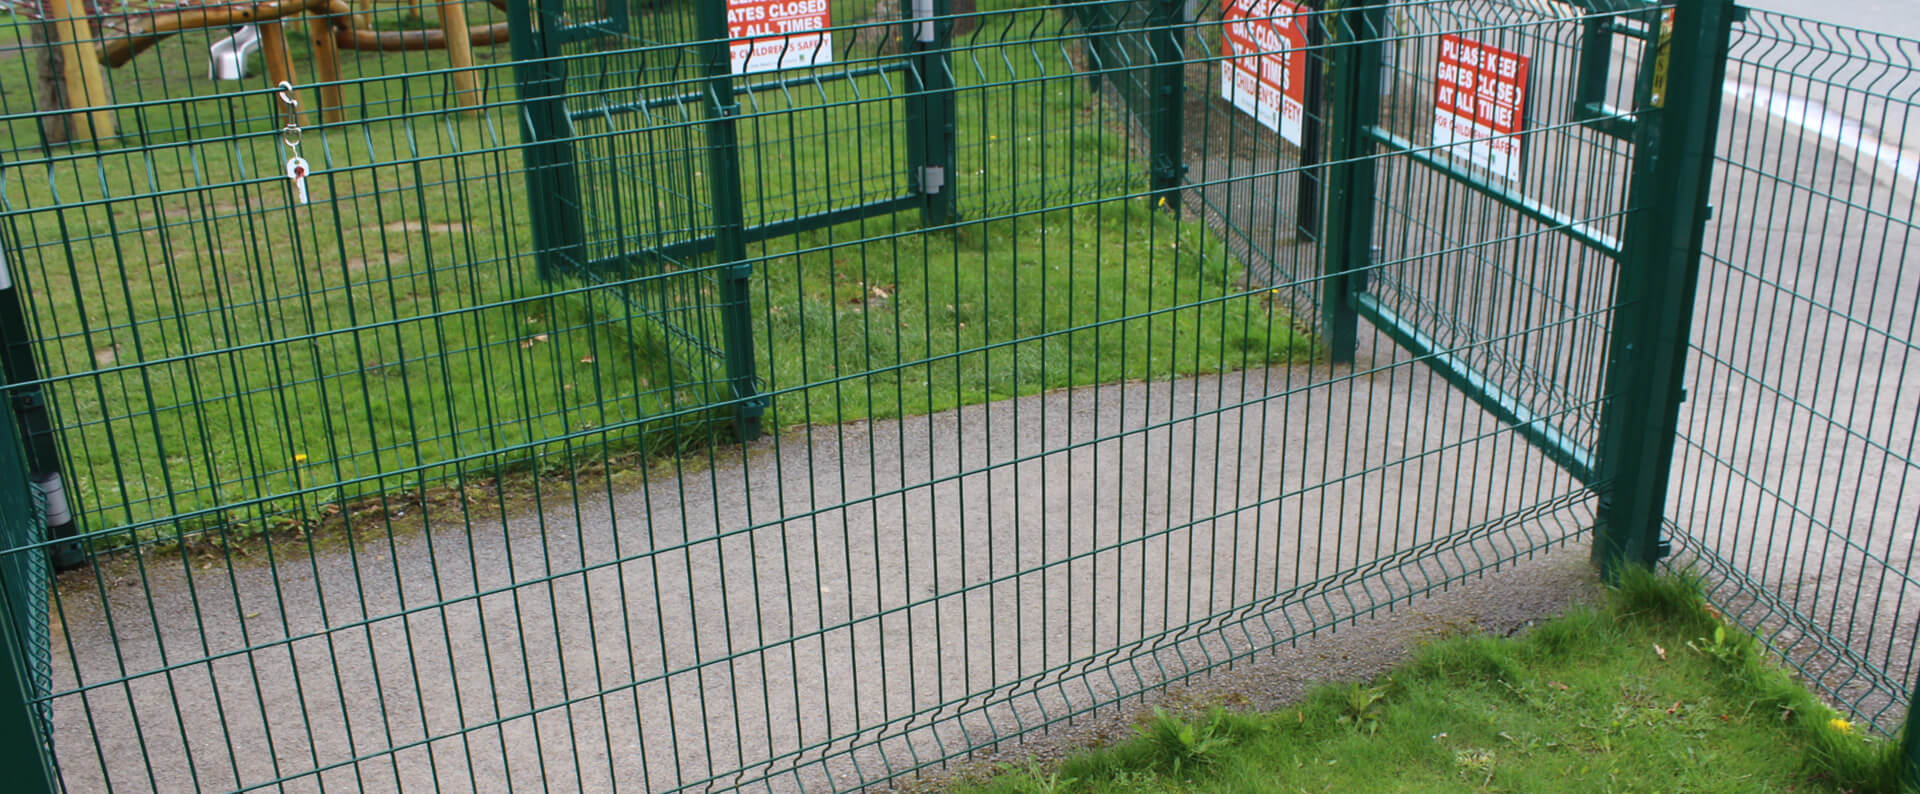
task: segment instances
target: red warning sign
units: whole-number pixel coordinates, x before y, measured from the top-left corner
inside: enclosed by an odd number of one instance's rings
[[[1439,39],[1433,143],[1455,157],[1465,159],[1501,178],[1511,180],[1519,178],[1528,80],[1530,59],[1523,55],[1448,33]]]
[[[731,42],[732,73],[736,75],[826,64],[833,62],[828,0],[727,0],[728,23]]]
[[[1307,24],[1311,24],[1304,7],[1288,0],[1222,0],[1224,29],[1220,84],[1221,97],[1297,146],[1301,142],[1306,72]]]

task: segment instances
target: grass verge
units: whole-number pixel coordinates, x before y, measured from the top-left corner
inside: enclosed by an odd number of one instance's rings
[[[1128,742],[1081,753],[1053,766],[1000,767],[990,779],[963,787],[973,794],[1029,792],[1157,792],[1674,791],[1717,792],[1815,791],[1898,792],[1898,743],[1866,737],[1775,665],[1750,635],[1722,623],[1691,579],[1632,575],[1600,607],[1576,609],[1511,640],[1469,635],[1446,639],[1420,649],[1410,662],[1370,683],[1322,686],[1293,708],[1263,715],[1216,710],[1198,715],[1157,714],[1138,726],[1139,736]]]

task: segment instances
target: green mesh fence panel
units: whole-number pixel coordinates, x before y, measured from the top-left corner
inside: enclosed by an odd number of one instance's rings
[[[1735,27],[1717,150],[1716,218],[1708,232],[1708,256],[1690,354],[1691,380],[1670,514],[1689,560],[1712,574],[1716,604],[1757,632],[1812,685],[1861,723],[1892,734],[1905,717],[1915,679],[1914,634],[1920,586],[1914,578],[1913,506],[1920,493],[1915,477],[1916,295],[1914,181],[1919,169],[1920,41],[1756,10]]]
[[[1250,114],[1225,37],[1247,17],[1224,3],[830,2],[833,61],[734,76],[710,6],[687,0],[465,4],[472,63],[440,46],[443,5],[381,5],[261,27],[286,53],[238,80],[214,79],[207,60],[235,31],[191,28],[98,70],[106,104],[77,106],[48,91],[56,55],[122,46],[141,13],[49,26],[21,12],[19,57],[0,59],[0,197],[13,285],[39,375],[10,388],[45,396],[85,563],[49,584],[36,534],[0,536],[10,620],[24,627],[63,788],[71,791],[237,789],[855,790],[907,780],[1570,544],[1586,545],[1628,476],[1594,457],[1620,407],[1680,398],[1618,391],[1615,341],[1685,315],[1650,316],[1627,245],[1686,241],[1649,232],[1702,208],[1635,189],[1653,110],[1660,11],[1647,3],[1430,0],[1282,9],[1311,99]],[[1755,13],[1735,30],[1700,312],[1694,341],[1670,517],[1681,554],[1716,571],[1720,602],[1862,714],[1891,727],[1911,676],[1907,569],[1912,417],[1901,398],[1914,321],[1902,256],[1913,204],[1905,117],[1911,43]],[[1463,48],[1526,60],[1513,130],[1467,135],[1437,118],[1442,85],[1460,86]],[[304,204],[286,176],[290,119],[312,169]],[[1841,253],[1803,233],[1809,212],[1846,231]],[[291,120],[273,84],[277,74],[302,101]]]

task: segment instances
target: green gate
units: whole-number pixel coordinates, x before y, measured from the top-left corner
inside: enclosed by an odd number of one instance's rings
[[[510,5],[518,90],[522,102],[528,194],[552,199],[534,203],[534,238],[542,276],[613,288],[590,290],[597,300],[618,302],[645,326],[645,344],[669,349],[679,372],[668,375],[668,410],[713,404],[732,418],[737,438],[754,439],[767,406],[755,368],[748,258],[768,240],[915,209],[924,228],[939,227],[955,219],[954,91],[949,51],[953,24],[943,0],[900,0],[901,25],[853,27],[804,64],[743,76],[729,45],[729,7],[722,3],[684,3],[636,23],[625,1],[607,2]],[[857,141],[834,141],[844,130],[830,118],[856,104],[870,114],[881,107],[900,120],[862,126]],[[872,147],[876,153],[835,154],[835,147]],[[789,151],[815,155],[809,162],[782,156]]]
[[[1623,560],[1649,566],[1666,552],[1660,536],[1695,289],[1732,7],[1715,1],[1672,7],[1646,2],[1587,0],[1574,5],[1498,0],[1411,6],[1361,1],[1333,16],[1327,201],[1321,329],[1334,363],[1354,362],[1357,322],[1364,319],[1594,490],[1599,498],[1595,557],[1608,567]],[[1511,105],[1515,133],[1482,124],[1450,145],[1439,142],[1439,117],[1459,118],[1427,91],[1465,90],[1478,77],[1474,102]],[[1475,77],[1449,83],[1445,71],[1470,71]],[[1468,66],[1446,53],[1460,47]]]
[[[1239,120],[1224,148],[1254,165],[1247,173],[1203,174],[1185,189],[1246,258],[1264,263],[1277,290],[1302,293],[1293,305],[1313,308],[1331,361],[1353,365],[1362,319],[1600,495],[1601,557],[1649,564],[1666,552],[1659,526],[1679,402],[1679,380],[1698,265],[1732,6],[1698,2],[1679,8],[1645,0],[1358,3],[1246,2],[1232,18],[1204,3],[1197,24],[1180,23],[1186,4],[1162,0],[1076,3],[1090,73],[1126,108],[1155,174],[1157,194],[1178,198],[1192,159],[1219,155],[1184,141],[1220,137],[1218,118],[1192,119],[1179,64],[1234,62],[1221,31],[1273,21],[1292,28],[1303,88],[1299,140],[1284,139]],[[1436,69],[1453,67],[1440,48],[1456,44],[1519,60],[1515,130],[1448,145],[1434,141]],[[1291,183],[1293,203],[1269,218],[1236,214],[1239,185],[1260,179]],[[1511,142],[1514,151],[1500,168],[1474,159],[1480,149]],[[1290,242],[1319,242],[1309,257],[1285,252]],[[1647,395],[1649,400],[1611,400],[1619,394]]]

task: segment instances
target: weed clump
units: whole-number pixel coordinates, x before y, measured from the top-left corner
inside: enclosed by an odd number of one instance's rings
[[[1156,708],[1152,719],[1135,729],[1151,752],[1150,765],[1157,767],[1176,777],[1187,771],[1213,764],[1234,739],[1230,731],[1224,729],[1225,711],[1217,709],[1210,711],[1204,720],[1189,720],[1178,717]]]
[[[1662,575],[1629,565],[1619,573],[1618,581],[1611,586],[1611,611],[1620,617],[1637,618],[1653,621],[1684,631],[1710,631],[1718,622],[1705,598],[1701,579],[1695,572],[1683,570]]]

